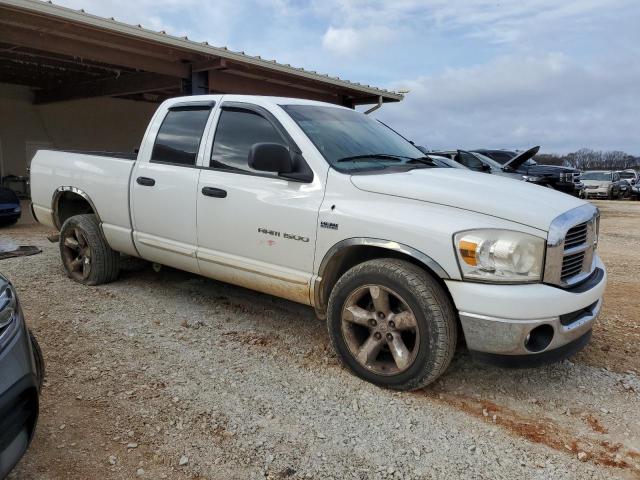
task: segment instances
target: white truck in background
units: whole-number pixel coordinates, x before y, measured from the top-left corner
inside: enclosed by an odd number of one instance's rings
[[[460,169],[437,167],[431,159],[389,128],[360,113],[339,106],[297,99],[231,95],[211,95],[170,99],[160,106],[148,126],[137,156],[44,150],[36,153],[31,169],[33,210],[38,221],[60,230],[60,251],[65,270],[72,279],[92,286],[117,279],[119,254],[130,255],[313,306],[321,318],[326,318],[331,341],[340,359],[355,374],[378,385],[396,389],[416,389],[436,380],[450,364],[459,335],[475,355],[513,365],[533,365],[564,358],[585,346],[601,306],[606,280],[605,267],[596,253],[599,214],[596,208],[582,200],[534,185]]]

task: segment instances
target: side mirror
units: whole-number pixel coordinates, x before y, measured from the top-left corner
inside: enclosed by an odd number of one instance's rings
[[[284,174],[293,172],[293,160],[289,148],[281,144],[275,143],[256,143],[251,148],[249,153],[248,164],[254,170]]]
[[[491,171],[491,167],[488,165],[483,163],[480,169],[483,173],[484,172],[490,173]]]

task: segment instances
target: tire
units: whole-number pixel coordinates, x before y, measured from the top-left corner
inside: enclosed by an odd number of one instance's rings
[[[59,248],[64,269],[68,276],[75,281],[87,285],[98,285],[108,283],[116,280],[119,270],[119,253],[111,249],[107,243],[102,233],[96,216],[92,214],[84,214],[71,217],[64,222],[60,232]]]
[[[421,388],[431,383],[444,373],[451,361],[457,344],[457,323],[453,307],[445,291],[435,279],[424,270],[409,262],[397,259],[376,259],[356,265],[342,276],[331,291],[327,312],[327,328],[332,345],[342,363],[355,375],[378,386],[399,390],[412,390]],[[381,341],[381,332],[383,345],[372,356],[371,361],[363,362],[363,352],[367,344]],[[381,313],[386,309],[374,304],[376,294],[378,299],[385,298],[380,292],[388,294],[386,305],[387,316]],[[408,355],[399,355],[397,346],[398,336]]]
[[[29,329],[29,335],[30,339],[33,349],[34,358],[36,366],[38,387],[38,390],[41,392],[45,376],[45,365],[43,355],[40,346],[32,332]]]

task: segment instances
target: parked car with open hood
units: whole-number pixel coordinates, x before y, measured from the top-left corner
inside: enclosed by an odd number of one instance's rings
[[[0,227],[4,225],[10,225],[18,221],[21,215],[21,206],[19,198],[13,190],[4,187],[0,187]]]
[[[537,146],[522,152],[503,150],[481,149],[472,150],[474,153],[478,153],[499,163],[506,171],[521,174],[524,180],[530,182],[558,190],[567,193],[577,195],[583,186],[580,181],[580,174],[579,170],[567,167],[539,164],[533,159],[541,147]]]
[[[60,231],[59,245],[62,263],[70,279],[93,286],[117,279],[120,252],[275,295],[314,307],[319,317],[326,319],[329,337],[338,357],[353,373],[377,385],[403,390],[419,388],[434,381],[447,369],[462,333],[469,350],[486,359],[517,365],[558,361],[588,344],[606,284],[606,271],[596,251],[599,212],[592,204],[549,189],[458,168],[442,168],[412,144],[363,113],[336,105],[301,99],[234,95],[205,95],[163,101],[149,124],[137,156],[41,150],[33,158],[31,171],[33,208],[37,220]]]
[[[15,289],[7,279],[0,273],[0,479],[5,478],[26,451],[33,437],[39,412],[39,396],[44,374],[44,364],[41,352],[36,340],[27,328]]]
[[[622,181],[618,172],[612,171],[587,171],[582,173],[581,178],[585,186],[583,193],[584,198],[597,198],[612,199],[619,198],[622,194]]]

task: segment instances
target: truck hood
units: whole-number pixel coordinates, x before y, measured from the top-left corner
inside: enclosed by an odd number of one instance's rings
[[[354,186],[360,190],[449,206],[501,218],[542,230],[547,231],[553,219],[567,211],[585,204],[585,202],[569,195],[522,181],[467,170],[447,168],[428,168],[388,174],[352,175],[351,180]]]

